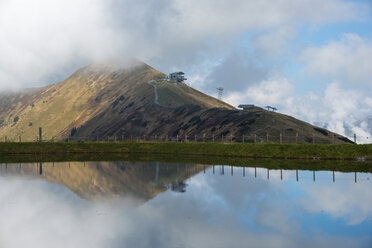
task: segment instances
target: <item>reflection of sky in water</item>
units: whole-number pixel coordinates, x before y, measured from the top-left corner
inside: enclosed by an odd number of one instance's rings
[[[372,196],[370,174],[358,173],[357,183],[354,182],[354,173],[335,173],[335,183],[331,172],[316,172],[316,183],[313,182],[313,171],[298,171],[298,182],[296,178],[296,171],[283,171],[283,180],[280,179],[280,170],[270,171],[268,180],[267,169],[257,169],[257,179],[253,168],[246,168],[244,178],[242,168],[234,168],[233,177],[229,166],[224,166],[224,176],[220,166],[216,166],[214,176],[211,166],[204,174],[203,170],[186,181],[187,185],[185,194],[170,190],[160,193],[145,203],[124,197],[106,202],[93,202],[82,199],[66,187],[49,182],[19,175],[8,176],[3,174],[0,178],[0,247],[164,247],[344,247],[372,247]]]

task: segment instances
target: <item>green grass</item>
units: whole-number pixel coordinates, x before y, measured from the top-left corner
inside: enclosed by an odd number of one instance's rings
[[[288,144],[248,144],[234,143],[230,144],[216,143],[177,143],[173,142],[153,143],[148,142],[104,143],[90,142],[82,143],[64,143],[0,143],[0,154],[4,155],[17,154],[27,154],[88,153],[102,154],[106,153],[155,154],[195,155],[201,155],[225,157],[260,158],[306,159],[350,160],[354,160],[359,157],[363,157],[367,160],[372,160],[372,145],[356,145],[348,144],[336,145]]]

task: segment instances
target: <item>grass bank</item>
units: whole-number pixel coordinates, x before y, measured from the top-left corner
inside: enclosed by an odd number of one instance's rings
[[[230,144],[216,143],[176,143],[172,142],[152,143],[148,142],[104,143],[95,142],[77,143],[37,143],[0,143],[0,152],[1,156],[6,156],[18,154],[62,154],[80,153],[93,154],[120,153],[129,154],[163,154],[186,155],[197,155],[227,157],[254,158],[261,158],[304,159],[341,160],[354,160],[358,158],[362,158],[366,160],[372,160],[372,145],[355,145],[351,144],[333,145],[293,144],[248,144],[234,143]]]

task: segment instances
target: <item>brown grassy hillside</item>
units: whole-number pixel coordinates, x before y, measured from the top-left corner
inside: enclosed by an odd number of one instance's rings
[[[206,137],[220,139],[227,136],[236,141],[241,141],[243,135],[250,136],[257,135],[258,142],[265,140],[266,133],[270,133],[271,141],[279,141],[279,134],[283,135],[283,142],[295,142],[295,134],[299,133],[299,142],[311,142],[314,134],[318,143],[342,143],[348,140],[338,135],[333,139],[333,133],[316,127],[288,116],[267,111],[260,108],[255,108],[250,111],[240,111],[225,103],[183,84],[164,80],[164,74],[141,62],[137,62],[131,67],[120,67],[98,64],[87,66],[77,71],[64,81],[53,85],[20,93],[4,94],[0,97],[0,139],[17,140],[20,135],[24,141],[35,140],[38,133],[38,128],[42,126],[44,140],[60,140],[68,137],[72,140],[99,139],[105,139],[109,137],[127,137],[131,136],[144,137],[186,137]]]

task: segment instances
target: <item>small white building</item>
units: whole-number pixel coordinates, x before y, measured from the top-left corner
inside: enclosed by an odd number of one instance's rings
[[[169,75],[169,80],[174,80],[178,82],[182,82],[186,80],[188,80],[184,77],[185,73],[181,72],[175,72],[170,74]]]

